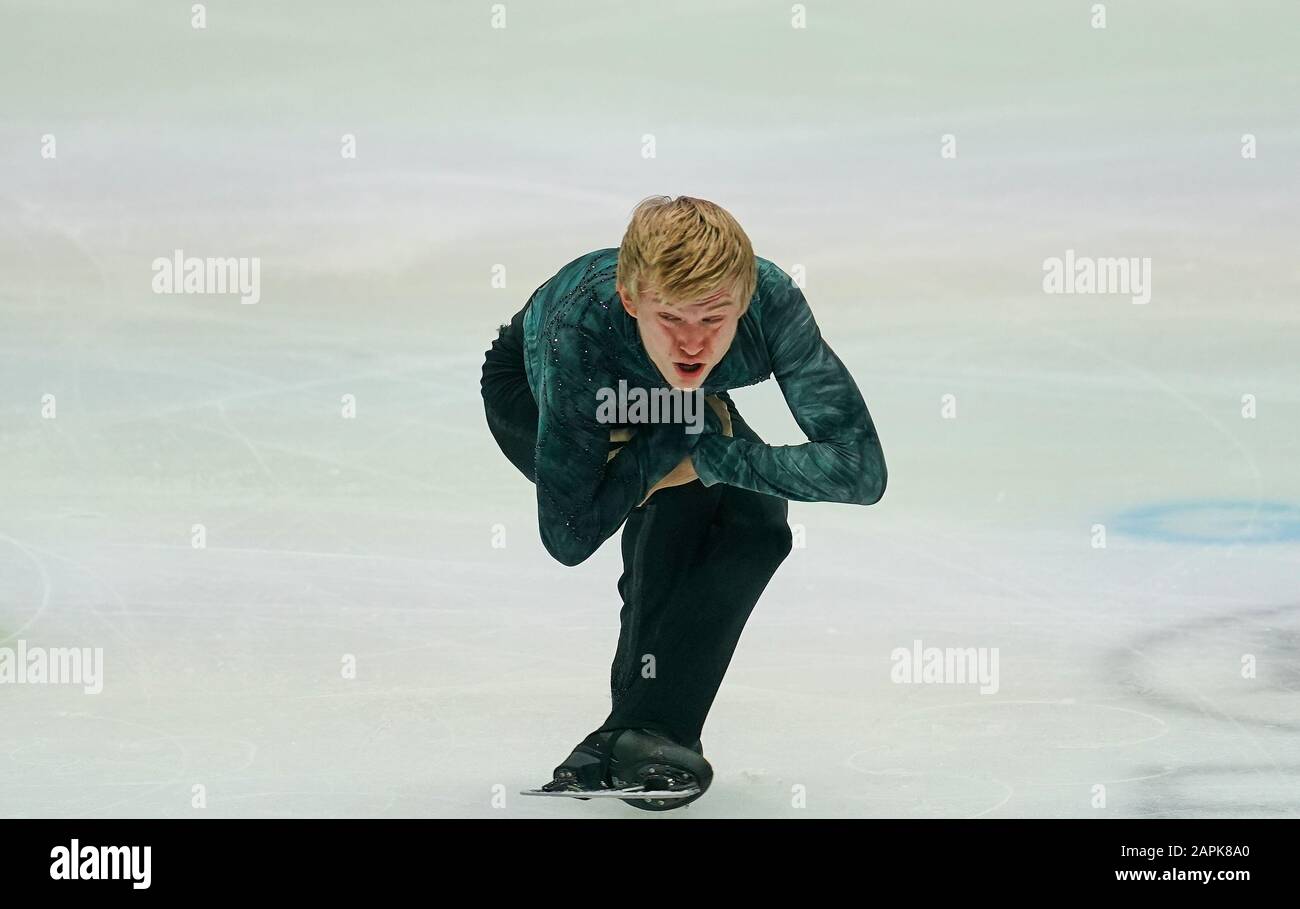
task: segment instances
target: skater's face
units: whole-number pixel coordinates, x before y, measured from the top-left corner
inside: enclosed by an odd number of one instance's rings
[[[734,297],[735,287],[718,289],[698,299],[674,306],[668,306],[652,287],[643,290],[635,301],[621,285],[618,290],[626,312],[637,320],[639,335],[650,359],[671,387],[685,389],[700,388],[706,377],[727,352],[735,336],[742,312]]]

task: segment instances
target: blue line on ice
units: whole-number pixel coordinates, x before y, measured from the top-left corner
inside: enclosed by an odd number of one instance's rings
[[[1284,502],[1206,499],[1178,501],[1138,506],[1125,511],[1115,517],[1112,524],[1115,531],[1126,535],[1173,543],[1214,544],[1256,544],[1300,541],[1300,506]]]

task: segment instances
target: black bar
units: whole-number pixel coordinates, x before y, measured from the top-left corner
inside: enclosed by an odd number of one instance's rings
[[[452,886],[563,892],[591,879],[617,880],[647,896],[700,876],[738,886],[849,884],[864,896],[901,887],[925,894],[1045,894],[1102,888],[1152,897],[1194,889],[1230,898],[1252,884],[1283,885],[1294,880],[1292,840],[1297,828],[1279,820],[876,820],[734,821],[640,814],[606,831],[579,820],[22,820],[0,822],[5,894],[36,890],[52,895],[75,888],[82,895],[156,893],[186,897],[285,893],[336,899],[349,893],[370,896],[398,887],[449,894]],[[121,866],[118,880],[53,879],[57,849],[71,850],[74,839],[83,863],[91,859],[86,847],[149,846],[149,887],[140,889],[144,868]],[[1245,872],[1244,879],[1188,880],[1187,873]],[[1133,871],[1155,876],[1150,880],[1119,879]]]

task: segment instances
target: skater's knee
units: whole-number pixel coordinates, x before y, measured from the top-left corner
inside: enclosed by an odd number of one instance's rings
[[[774,555],[778,561],[784,560],[792,550],[792,531],[789,525],[784,520],[773,524],[767,532],[770,536],[770,544]]]
[[[489,350],[486,354],[480,370],[480,387],[481,395],[485,402],[491,402],[498,393],[504,372],[499,361],[494,359],[493,351]]]
[[[743,534],[743,545],[749,548],[759,558],[778,563],[784,560],[789,554],[792,548],[792,532],[788,524],[783,520],[773,519],[752,524],[746,528]]]
[[[749,498],[734,502],[720,513],[718,528],[729,549],[750,551],[754,557],[779,564],[792,550],[792,531],[787,521],[789,504],[782,498],[747,494]]]
[[[775,497],[768,497],[763,500],[764,507],[760,510],[756,525],[755,531],[764,551],[778,562],[785,559],[792,549],[792,532],[787,520],[788,516],[788,504],[786,500]]]

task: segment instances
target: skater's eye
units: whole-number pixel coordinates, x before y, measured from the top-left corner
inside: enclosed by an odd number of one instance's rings
[[[724,317],[718,316],[704,318],[702,321],[707,324],[717,324],[723,321]],[[681,321],[678,317],[665,313],[660,313],[661,319],[667,322],[676,322]]]

